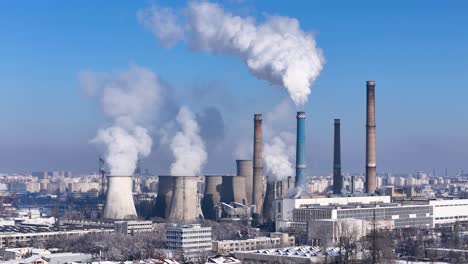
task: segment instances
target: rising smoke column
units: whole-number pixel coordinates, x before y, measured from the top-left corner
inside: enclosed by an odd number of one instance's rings
[[[154,113],[160,101],[161,84],[157,76],[152,71],[132,64],[128,70],[124,71],[108,73],[98,73],[90,71],[81,71],[80,76],[81,87],[88,95],[97,96],[100,100],[103,111],[111,120],[112,125],[106,128],[100,129],[92,142],[98,144],[102,144],[105,148],[105,159],[109,167],[111,175],[120,175],[124,176],[133,174],[135,170],[138,159],[146,157],[150,154],[152,144],[152,140],[145,125],[147,123],[149,113]]]
[[[200,174],[203,166],[207,160],[207,155],[204,142],[200,136],[200,129],[195,116],[187,107],[182,106],[176,118],[176,120],[182,131],[177,132],[170,145],[172,151],[175,159],[171,166],[171,175],[180,176],[195,176]]]
[[[266,171],[269,175],[268,180],[282,180],[287,179],[288,176],[294,176],[295,172],[294,166],[295,158],[295,145],[294,122],[291,122],[293,115],[294,117],[295,109],[289,100],[283,100],[266,115],[265,123],[264,159]],[[277,131],[283,131],[278,134]]]
[[[229,55],[239,57],[247,66],[253,75],[274,85],[278,85],[285,88],[289,95],[296,105],[301,105],[307,102],[313,81],[319,76],[325,61],[321,50],[317,47],[313,34],[300,29],[299,23],[296,19],[282,16],[268,16],[263,23],[257,23],[254,18],[236,16],[225,11],[220,5],[208,2],[193,1],[189,3],[186,11],[182,12],[183,16],[177,16],[175,11],[168,8],[158,8],[154,6],[144,10],[140,10],[137,15],[140,22],[151,31],[164,47],[175,45],[177,38],[185,40],[193,50],[217,54]]]

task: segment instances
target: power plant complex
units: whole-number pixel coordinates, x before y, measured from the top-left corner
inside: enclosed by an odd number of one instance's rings
[[[263,118],[262,114],[255,114],[253,128],[253,150],[252,159],[236,160],[236,175],[224,175],[226,174],[181,176],[163,175],[159,176],[157,196],[155,204],[156,216],[163,218],[168,222],[188,224],[195,223],[204,218],[220,221],[254,221],[258,224],[273,221],[275,217],[274,210],[274,201],[278,199],[309,197],[306,185],[308,180],[306,176],[306,113],[300,110],[296,115],[297,126],[296,137],[296,156],[295,165],[296,175],[283,180],[269,180],[263,169],[263,155],[262,126]],[[103,218],[108,219],[136,219],[137,216],[132,196],[132,177],[109,175],[107,179],[107,192]],[[376,190],[375,125],[375,81],[367,81],[366,130],[366,176],[365,189],[367,194],[373,196]],[[332,190],[335,196],[344,196],[348,195],[343,185],[343,177],[341,169],[341,142],[340,119],[334,119],[333,185]]]

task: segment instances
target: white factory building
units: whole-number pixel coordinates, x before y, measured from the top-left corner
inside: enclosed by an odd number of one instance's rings
[[[390,196],[337,196],[335,197],[325,197],[303,198],[284,198],[275,200],[273,206],[274,210],[273,217],[276,224],[276,231],[279,232],[288,228],[296,226],[305,227],[305,222],[302,223],[294,222],[293,216],[295,209],[304,208],[311,205],[327,206],[332,205],[341,205],[356,204],[360,203],[365,204],[386,203],[390,203],[391,199]]]
[[[468,221],[468,199],[460,199],[456,198],[452,199],[425,198],[421,198],[416,198],[406,199],[399,201],[403,204],[427,205],[431,205],[433,208],[434,226],[453,224],[459,221]]]

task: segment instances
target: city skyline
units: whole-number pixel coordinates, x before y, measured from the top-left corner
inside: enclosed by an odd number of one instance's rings
[[[185,104],[191,107],[197,117],[208,154],[207,163],[202,173],[234,173],[236,158],[252,159],[253,113],[263,113],[266,121],[277,117],[272,126],[276,130],[264,133],[295,132],[295,111],[303,109],[307,114],[307,175],[331,174],[333,167],[333,118],[341,118],[342,171],[365,171],[365,81],[376,80],[377,171],[410,172],[418,169],[430,171],[434,168],[442,176],[449,167],[451,174],[462,169],[468,154],[468,144],[464,132],[468,127],[463,110],[467,77],[462,74],[467,69],[468,53],[464,48],[468,42],[466,25],[468,21],[463,12],[468,5],[460,0],[445,4],[432,1],[396,2],[384,4],[367,1],[339,5],[322,2],[289,5],[274,1],[268,4],[251,1],[227,1],[221,3],[226,11],[243,17],[252,16],[261,23],[269,15],[280,15],[297,19],[302,30],[315,33],[318,48],[322,49],[326,62],[320,75],[313,85],[308,104],[296,108],[284,91],[252,76],[240,60],[234,57],[191,52],[186,44],[180,43],[171,49],[164,48],[137,19],[137,12],[150,6],[145,0],[117,6],[101,3],[67,4],[57,1],[47,6],[31,2],[28,9],[18,3],[2,4],[0,33],[8,38],[0,44],[0,54],[4,61],[0,69],[0,86],[4,92],[0,100],[3,128],[0,133],[0,170],[6,172],[60,169],[78,172],[96,171],[100,150],[91,142],[97,130],[111,123],[101,112],[98,101],[85,95],[80,86],[80,72],[87,70],[102,72],[124,71],[133,65],[151,70],[168,86],[176,102],[170,107]],[[149,129],[155,143],[151,155],[142,161],[142,166],[157,174],[166,174],[173,159],[171,152],[159,145],[158,120]],[[186,3],[179,1],[158,1],[156,5],[182,8]],[[330,10],[335,11],[335,17],[330,17]],[[247,145],[247,150],[237,147]]]

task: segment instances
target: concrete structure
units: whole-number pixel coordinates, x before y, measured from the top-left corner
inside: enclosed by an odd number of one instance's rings
[[[305,112],[297,112],[297,127],[296,150],[296,173],[295,186],[298,187],[302,186],[305,182],[305,174],[304,176],[306,166],[305,161],[305,119],[306,117]]]
[[[327,197],[305,198],[286,198],[278,199],[274,201],[274,218],[276,229],[276,231],[286,230],[287,228],[292,227],[296,224],[300,226],[305,227],[305,223],[295,223],[293,219],[293,213],[295,209],[304,208],[308,206],[317,205],[344,205],[360,203],[362,204],[383,203],[390,203],[391,199],[390,196],[336,196],[332,197]]]
[[[375,111],[375,81],[367,81],[367,99],[366,132],[366,193],[375,193],[376,185],[376,134]]]
[[[222,187],[223,177],[220,175],[205,175],[205,187],[204,196],[202,202],[202,209],[204,217],[209,219],[216,220],[216,213],[215,206],[219,205],[221,201],[221,194],[223,191],[223,185]],[[250,172],[252,169],[250,166]]]
[[[272,220],[272,206],[275,195],[275,186],[273,181],[269,181],[267,182],[265,198],[264,202],[263,215],[264,221],[269,222],[273,221]]]
[[[133,199],[132,192],[132,176],[107,175],[108,183],[108,188],[106,197],[106,201],[103,214],[103,218],[107,219],[122,220],[126,220],[137,219],[137,215]]]
[[[114,232],[119,233],[127,235],[132,235],[138,233],[149,233],[154,231],[154,227],[152,221],[115,221],[114,224]]]
[[[340,119],[335,119],[334,122],[334,153],[333,174],[333,193],[336,194],[341,194],[343,190],[343,178],[341,172],[341,158],[340,127]]]
[[[50,264],[54,264],[73,263],[88,263],[92,261],[92,255],[90,254],[78,253],[64,252],[66,253],[54,253],[49,255],[45,255],[43,256],[46,261]]]
[[[253,200],[253,164],[252,160],[236,160],[237,174],[239,176],[244,176],[245,178],[245,189],[247,200],[248,205],[251,205]]]
[[[240,240],[229,240],[213,241],[213,251],[219,254],[223,254],[223,255],[240,251],[246,251],[262,249],[266,249],[277,248],[281,247],[294,246],[295,242],[294,237],[290,237],[287,233],[280,233],[282,235],[275,235],[274,234],[270,237],[260,237],[248,239]]]
[[[166,219],[169,215],[169,211],[171,203],[173,188],[174,180],[172,176],[167,176],[163,175],[158,177],[158,190],[156,202],[156,216]]]
[[[248,205],[248,200],[246,196],[245,188],[246,184],[246,178],[243,176],[233,176],[228,178],[232,182],[231,186],[227,185],[225,191],[231,193],[232,191],[233,202],[239,203],[244,205]]]
[[[290,196],[290,191],[292,191],[293,190],[295,186],[294,185],[293,177],[289,175],[287,179],[278,181],[274,181],[274,189],[275,187],[274,199],[287,198]]]
[[[184,224],[194,223],[199,220],[201,214],[201,210],[199,202],[199,198],[197,192],[198,176],[173,176],[173,181],[174,179],[171,203],[168,217],[168,221],[176,223],[186,223]]]
[[[175,225],[168,225],[166,228],[166,245],[168,249],[176,254],[181,254],[185,260],[196,260],[200,259],[208,254],[212,249],[211,227],[202,227],[198,224],[190,225]]]
[[[261,222],[261,215],[263,211],[264,194],[263,173],[263,154],[262,131],[262,114],[254,114],[254,138],[253,161],[253,193],[252,195],[253,199],[253,203],[255,206],[256,213],[260,222]]]

